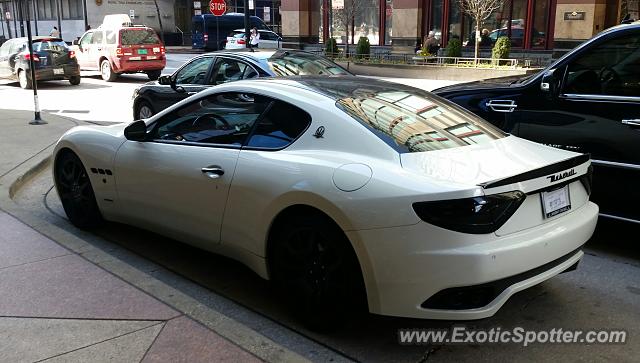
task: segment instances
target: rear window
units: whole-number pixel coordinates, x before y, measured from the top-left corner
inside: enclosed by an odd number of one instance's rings
[[[420,152],[452,148],[468,145],[485,143],[507,136],[503,132],[474,115],[461,109],[456,105],[435,97],[425,92],[408,90],[389,90],[370,88],[356,90],[346,97],[337,100],[336,106],[364,125],[385,142],[401,153]]]
[[[323,57],[308,53],[291,53],[287,51],[278,51],[267,60],[268,65],[277,76],[318,75],[351,75],[350,73],[335,63]]]
[[[151,29],[124,29],[120,31],[121,37],[121,45],[134,45],[155,44],[159,44],[160,42],[158,37],[155,32]]]
[[[53,41],[44,40],[40,41],[33,41],[33,50],[37,52],[48,51],[60,52],[64,52],[68,51],[68,47],[64,41]]]

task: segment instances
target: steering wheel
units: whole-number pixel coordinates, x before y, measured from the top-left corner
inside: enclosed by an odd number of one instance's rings
[[[608,66],[604,66],[600,71],[599,74],[599,78],[602,85],[604,86],[609,84],[619,82],[620,78],[616,71],[612,68]]]
[[[197,128],[195,127],[200,127],[200,124],[204,124],[209,123],[209,124],[213,123],[214,128],[217,127],[217,123],[219,122],[223,124],[223,128],[221,129],[227,130],[231,127],[230,126],[228,122],[223,118],[217,115],[213,114],[203,114],[205,115],[198,116],[192,123],[192,127]]]

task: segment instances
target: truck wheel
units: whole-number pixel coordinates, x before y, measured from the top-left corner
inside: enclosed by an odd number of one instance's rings
[[[100,67],[102,79],[108,82],[110,82],[114,81],[117,77],[117,73],[113,72],[113,70],[108,60],[103,60]]]

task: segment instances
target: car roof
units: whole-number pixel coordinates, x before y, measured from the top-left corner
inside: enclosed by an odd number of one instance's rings
[[[256,49],[252,50],[248,48],[242,48],[244,49],[226,50],[219,51],[207,53],[205,54],[209,55],[215,55],[222,56],[227,55],[241,57],[246,59],[257,60],[263,60],[268,59],[273,56],[277,52],[287,52],[293,54],[297,53],[300,54],[313,54],[305,51],[290,49]]]
[[[267,83],[302,89],[319,94],[321,94],[336,101],[341,99],[370,94],[384,92],[404,92],[421,96],[430,99],[438,97],[424,90],[402,84],[385,81],[373,78],[341,75],[337,76],[296,76],[260,78],[233,82],[232,84],[239,86],[243,84],[260,84]],[[211,92],[215,91],[215,87],[213,87]]]

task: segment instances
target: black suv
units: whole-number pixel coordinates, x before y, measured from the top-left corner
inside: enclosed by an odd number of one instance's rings
[[[37,81],[58,80],[67,80],[73,85],[79,85],[81,80],[79,67],[74,50],[69,49],[66,43],[60,38],[43,37],[34,37],[32,42],[36,79]],[[22,88],[31,88],[33,83],[29,66],[30,62],[30,54],[27,45],[27,38],[17,38],[6,41],[0,48],[0,78],[18,80]]]
[[[489,80],[458,85],[437,89],[434,93],[453,101],[493,123],[507,132],[530,140],[573,151],[591,154],[594,171],[594,188],[592,198],[600,206],[601,216],[640,223],[640,193],[638,189],[640,182],[640,21],[632,24],[617,26],[604,31],[570,52],[539,73],[519,80]]]

